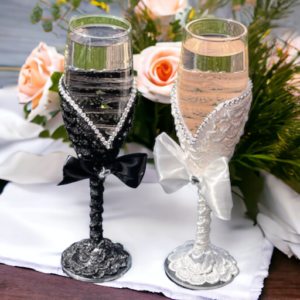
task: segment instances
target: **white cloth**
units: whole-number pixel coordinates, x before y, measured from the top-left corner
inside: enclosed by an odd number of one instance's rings
[[[170,138],[166,133],[162,133],[156,138],[156,142],[154,148],[154,155],[155,165],[158,175],[159,181],[166,193],[171,193],[175,192],[191,181],[194,178],[199,181],[199,188],[203,197],[215,216],[224,220],[230,220],[231,216],[232,202],[231,187],[228,162],[228,158],[224,157],[220,157],[203,169],[194,167],[194,162],[187,159],[186,154],[175,141]]]
[[[24,140],[34,138],[38,136],[40,132],[44,130],[42,126],[32,123],[28,122],[24,117],[23,106],[18,104],[18,99],[16,95],[16,87],[9,87],[11,88],[0,89],[0,145],[1,147],[5,144],[10,142]]]
[[[49,138],[45,139],[38,138],[40,132],[44,130],[43,126],[28,122],[24,117],[22,110],[23,105],[19,105],[15,88],[9,88],[5,89],[0,89],[0,178],[17,183],[24,184],[28,184],[43,183],[59,181],[62,177],[62,168],[68,155],[76,156],[74,150],[70,148],[68,144],[62,142],[62,140],[54,140]]]
[[[195,236],[197,213],[197,193],[191,185],[186,186],[176,193],[167,196],[158,183],[144,183],[136,190],[128,188],[113,176],[109,176],[105,184],[104,225],[105,236],[121,243],[130,251],[133,259],[132,268],[122,277],[116,281],[107,283],[104,285],[121,288],[125,287],[137,290],[145,290],[153,292],[161,292],[174,299],[192,300],[197,299],[229,299],[250,300],[258,299],[264,279],[267,275],[273,247],[262,235],[260,229],[244,216],[245,208],[240,199],[234,199],[234,206],[231,221],[225,221],[212,217],[211,239],[214,244],[228,250],[237,260],[240,273],[231,284],[219,289],[207,291],[192,291],[177,286],[166,277],[163,267],[164,259],[176,247]],[[60,257],[63,250],[74,242],[89,237],[89,189],[87,180],[60,187],[55,186],[61,178],[61,170],[64,159],[56,158],[56,154],[66,155],[72,150],[58,140],[33,138],[23,135],[23,139],[18,138],[0,146],[0,173],[12,176],[6,178],[24,184],[8,183],[0,197],[0,262],[10,265],[32,268],[38,271],[63,275],[60,265]],[[0,90],[0,108],[10,109],[22,117],[22,106],[17,104],[15,90]],[[157,182],[153,166],[148,166],[143,182]],[[53,181],[56,183],[32,184]],[[46,161],[50,162],[51,168],[47,167]]]
[[[62,179],[62,168],[68,155],[76,156],[73,149],[69,148],[68,144],[64,143],[60,140],[35,138],[35,139],[28,140],[17,143],[16,142],[7,144],[0,148],[0,178],[13,182],[23,184],[31,184],[53,182]],[[26,151],[20,151],[20,149],[28,150]]]
[[[273,247],[262,235],[260,229],[244,216],[245,208],[240,199],[235,198],[231,221],[225,221],[212,217],[211,239],[214,244],[228,250],[237,261],[240,273],[231,284],[219,289],[207,291],[192,291],[177,286],[166,277],[163,266],[166,256],[176,247],[195,236],[197,213],[197,194],[193,186],[188,185],[172,195],[166,194],[158,183],[142,183],[138,189],[130,189],[113,176],[108,176],[105,186],[104,201],[104,230],[105,236],[121,243],[129,250],[133,259],[132,269],[117,281],[107,283],[104,285],[115,287],[125,287],[137,290],[145,290],[153,292],[161,292],[174,299],[228,299],[251,300],[257,299],[263,286],[263,280],[267,275]],[[72,184],[58,187],[54,184],[29,185],[27,186],[11,183],[6,186],[0,198],[0,262],[11,265],[32,268],[42,272],[63,275],[60,265],[60,256],[63,250],[74,242],[89,237],[89,193],[88,180]]]
[[[257,217],[257,221],[265,235],[272,244],[290,257],[293,255],[300,259],[300,195],[279,179],[272,175],[266,172],[262,172],[265,178],[266,182],[263,192],[260,197],[258,207],[260,212]]]
[[[29,122],[17,114],[9,110],[5,109],[0,109],[0,145],[6,143],[10,141],[14,141],[33,138],[37,137],[42,130],[43,132],[43,128],[39,125]]]

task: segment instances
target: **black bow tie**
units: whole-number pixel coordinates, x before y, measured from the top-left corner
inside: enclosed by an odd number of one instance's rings
[[[113,174],[117,177],[128,186],[132,188],[137,188],[141,182],[144,175],[147,162],[147,154],[138,153],[126,155],[116,158],[114,162],[108,165],[104,165],[100,173],[90,164],[69,155],[63,168],[63,180],[57,185],[63,185],[79,181],[84,179],[93,178],[97,178],[103,180],[110,174]]]

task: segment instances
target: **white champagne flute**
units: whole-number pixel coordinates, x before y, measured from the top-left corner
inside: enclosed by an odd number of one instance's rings
[[[230,219],[232,203],[228,163],[242,134],[247,120],[252,98],[251,90],[253,86],[248,78],[248,57],[247,30],[245,26],[233,20],[212,18],[194,20],[186,25],[184,32],[182,48],[177,80],[174,85],[171,96],[172,110],[180,143],[181,149],[176,150],[185,170],[181,175],[180,181],[184,176],[189,176],[189,180],[198,187],[198,217],[196,237],[195,241],[189,241],[174,250],[167,258],[165,262],[165,270],[170,279],[181,286],[192,289],[209,289],[221,287],[231,282],[239,272],[236,261],[226,251],[211,244],[209,236],[212,210],[217,217],[224,219]],[[156,147],[156,157],[157,167],[161,183],[167,192],[172,192],[176,190],[168,180],[167,169],[163,170],[159,150],[164,147]],[[160,138],[161,146],[166,142],[166,138]],[[180,186],[179,180],[176,187]]]

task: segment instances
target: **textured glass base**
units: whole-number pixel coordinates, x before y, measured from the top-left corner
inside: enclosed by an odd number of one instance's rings
[[[63,252],[61,262],[63,271],[69,276],[77,280],[85,281],[86,282],[101,283],[117,279],[127,272],[131,266],[131,255],[124,249],[122,245],[118,243],[114,243],[108,239],[103,239],[100,243],[96,243],[90,239],[86,239],[79,242],[74,243]]]
[[[194,241],[188,241],[183,245],[173,250],[165,260],[165,271],[168,277],[177,284],[183,287],[196,290],[201,289],[214,289],[219,288],[228,284],[238,275],[239,271],[236,265],[236,261],[231,257],[227,251],[212,245],[206,251],[202,251],[196,247],[194,247]]]

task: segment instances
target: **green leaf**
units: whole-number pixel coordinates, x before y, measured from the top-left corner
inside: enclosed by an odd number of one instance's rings
[[[31,23],[36,24],[34,23],[38,23],[41,20],[43,12],[43,9],[39,6],[38,2],[31,13],[30,18]]]
[[[101,95],[105,94],[105,92],[103,92],[103,91],[99,89],[100,90],[97,90],[96,94]]]
[[[78,8],[80,5],[82,0],[67,0],[67,2],[69,2],[74,8]]]
[[[138,4],[140,0],[130,0],[130,6],[133,8],[138,5]]]
[[[203,5],[201,7],[200,5],[201,12],[208,10],[209,14],[213,14],[217,9],[223,7],[228,3],[231,1],[229,0],[208,0],[206,1],[201,1],[199,2]],[[192,18],[195,19],[195,16]]]
[[[152,151],[155,143],[155,139],[160,133],[165,132],[170,136],[177,142],[177,137],[175,131],[175,127],[173,118],[171,114],[171,108],[170,104],[164,104],[152,101],[145,98],[142,95],[138,104],[135,108],[135,117],[133,123],[133,127],[129,135],[127,136],[126,141],[127,143],[134,142],[141,144]]]
[[[50,20],[46,20],[42,22],[42,26],[45,32],[51,32],[53,28],[53,22]]]
[[[56,110],[58,111],[54,111],[49,113],[53,119],[61,110]]]
[[[133,50],[134,55],[135,54],[139,53],[144,49],[151,46],[155,45],[158,41],[158,39],[161,34],[159,30],[159,23],[157,20],[153,20],[149,15],[147,7],[143,10],[137,15],[135,12],[134,7],[137,5],[138,1],[132,1],[131,5],[126,12],[126,19],[131,23],[132,27],[132,32],[133,44],[132,42]]]
[[[25,119],[27,119],[29,114],[30,114],[31,110],[31,102],[30,102],[26,104],[25,104],[23,108],[23,110],[25,114]]]
[[[174,141],[178,142],[178,139],[176,134],[175,127],[174,119],[171,113],[171,106],[170,104],[156,103],[157,107],[158,120],[157,121],[157,127],[156,134],[158,135],[162,133],[163,132],[167,133]]]
[[[291,61],[287,62],[289,48],[287,44],[280,45],[279,50],[277,41],[269,37],[267,43],[265,38],[271,29],[278,26],[276,21],[288,16],[292,9],[300,1],[292,0],[277,0],[275,1],[258,1],[254,14],[254,20],[248,29],[249,69],[249,76],[253,83],[253,99],[248,120],[245,127],[244,133],[235,149],[234,155],[230,163],[237,169],[244,168],[246,172],[254,172],[258,170],[264,170],[276,176],[285,182],[298,192],[300,191],[300,119],[300,108],[299,104],[300,98],[297,93],[294,93],[290,82],[299,71],[299,64],[294,63],[299,54]],[[269,59],[277,55],[277,62],[270,65]],[[253,182],[248,181],[250,187]]]
[[[241,6],[245,5],[246,0],[232,0],[232,7],[239,5],[243,5]]]
[[[138,104],[135,108],[135,116],[133,122],[133,127],[126,139],[126,142],[134,142],[139,143],[151,150],[153,150],[154,142],[156,135],[156,128],[157,120],[155,103],[141,96]]]
[[[42,131],[39,135],[40,138],[49,138],[50,137],[50,133],[49,130],[46,130]]]
[[[51,136],[51,138],[56,140],[62,138],[63,140],[63,142],[69,142],[68,137],[68,135],[64,125],[62,125],[56,129]]]
[[[247,214],[250,218],[256,222],[256,217],[258,213],[258,208],[257,206],[259,197],[263,191],[264,183],[264,179],[259,173],[242,166],[237,166],[239,167],[235,167],[235,178],[237,177],[241,180],[237,180],[233,178],[231,173],[231,182],[232,186],[237,186],[243,194],[243,199],[245,203],[247,210]],[[234,167],[230,164],[230,171]]]
[[[239,177],[238,177],[236,169],[235,164],[231,163],[229,165],[230,175],[231,183],[236,181],[240,181],[243,180]]]
[[[177,20],[173,22],[168,23],[170,24],[170,25],[169,29],[168,34],[171,38],[173,42],[182,41],[182,28],[180,24],[180,20]]]
[[[59,19],[61,14],[60,11],[60,6],[56,3],[52,5],[52,8],[51,13],[54,19],[54,21],[58,20]]]
[[[42,116],[38,115],[30,122],[35,123],[39,125],[42,125],[43,127],[45,126],[47,121],[47,117],[46,116]]]
[[[52,85],[49,89],[49,91],[57,92],[58,94],[58,87],[59,81],[61,77],[63,74],[63,72],[54,72],[51,77]]]
[[[155,163],[153,158],[148,158],[147,161],[148,164],[154,164]]]

